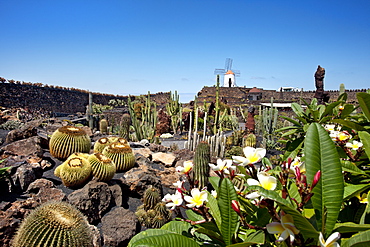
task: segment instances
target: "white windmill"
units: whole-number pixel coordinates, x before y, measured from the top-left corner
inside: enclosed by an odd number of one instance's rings
[[[223,69],[215,69],[215,74],[220,75],[220,74],[224,76],[224,80],[223,86],[226,87],[237,87],[235,80],[236,75],[238,78],[240,75],[240,71],[238,70],[233,70],[231,69],[233,60],[230,58],[226,58],[225,64],[225,68]]]

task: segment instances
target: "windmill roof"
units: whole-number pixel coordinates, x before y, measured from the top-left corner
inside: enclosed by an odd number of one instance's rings
[[[225,73],[228,74],[233,74],[235,73],[230,70],[229,70]]]

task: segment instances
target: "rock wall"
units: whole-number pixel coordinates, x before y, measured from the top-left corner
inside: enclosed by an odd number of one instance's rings
[[[0,83],[0,106],[8,108],[26,108],[31,111],[41,111],[51,113],[66,113],[70,114],[80,112],[85,113],[88,102],[89,95],[88,91],[72,89],[68,89],[57,87],[51,87],[32,85],[9,83]],[[128,96],[111,95],[107,94],[92,93],[93,95],[93,102],[98,104],[107,105],[111,99],[118,99],[127,101]],[[151,95],[151,99],[159,104],[165,104],[169,98],[169,93],[163,93],[162,92]]]

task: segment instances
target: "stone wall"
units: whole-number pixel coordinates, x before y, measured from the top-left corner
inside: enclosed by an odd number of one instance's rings
[[[50,87],[31,85],[27,85],[11,83],[0,83],[0,106],[8,108],[26,108],[30,111],[41,111],[51,113],[62,113],[73,114],[79,112],[85,113],[88,102],[89,95],[88,91]],[[111,99],[118,99],[127,101],[128,96],[111,95],[107,94],[92,93],[93,97],[93,102],[98,104],[107,105]],[[156,94],[151,94],[151,100],[155,101],[158,105],[165,104],[169,98],[169,93],[163,93],[161,92]]]

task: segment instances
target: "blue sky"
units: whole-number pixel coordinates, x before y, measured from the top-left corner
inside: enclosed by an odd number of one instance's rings
[[[214,69],[224,67],[226,58],[233,58],[233,68],[242,72],[236,82],[238,86],[257,87],[268,89],[277,89],[281,86],[292,86],[310,90],[315,90],[313,74],[319,64],[327,70],[324,85],[326,90],[339,89],[339,84],[344,83],[347,89],[370,88],[370,0],[343,1],[339,0],[286,1],[266,0],[100,0],[81,1],[77,0],[30,1],[26,0],[0,0],[1,15],[0,28],[1,32],[0,47],[0,77],[29,82],[78,88],[95,92],[125,95],[132,95],[161,92],[178,91],[182,102],[189,102],[203,86],[215,85]]]

